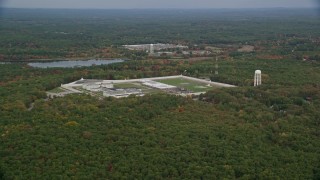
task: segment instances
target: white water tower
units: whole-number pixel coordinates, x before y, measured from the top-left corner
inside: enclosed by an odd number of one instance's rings
[[[261,70],[257,70],[255,71],[254,80],[254,86],[258,86],[262,84],[261,77],[261,73],[262,75]]]
[[[150,54],[154,54],[154,44],[150,44],[150,52],[149,50]]]

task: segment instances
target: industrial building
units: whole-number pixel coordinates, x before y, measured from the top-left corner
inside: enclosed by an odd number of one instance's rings
[[[212,87],[236,87],[228,84],[219,83],[201,79],[200,79],[180,75],[174,76],[159,77],[139,79],[123,80],[97,80],[81,79],[77,81],[67,84],[62,84],[61,87],[65,92],[56,94],[56,95],[60,97],[68,94],[75,93],[82,93],[99,96],[120,98],[127,97],[131,95],[139,96],[143,96],[148,93],[153,92],[157,92],[161,91],[181,96],[185,96],[198,95],[206,92],[206,89],[210,89]],[[159,82],[165,80],[173,81],[177,84],[168,84],[161,82]],[[196,91],[192,90],[188,89],[189,88],[184,86],[188,84],[190,88],[192,83],[192,89],[199,89]],[[55,96],[54,93],[50,93],[50,96]]]
[[[164,44],[158,43],[156,44],[146,44],[130,45],[123,45],[124,48],[131,50],[135,50],[146,51],[150,53],[154,53],[154,51],[157,51],[165,49],[177,49],[175,48],[184,49],[188,49],[188,46],[179,45],[169,44]]]
[[[103,90],[103,96],[107,97],[111,97],[120,98],[131,96],[130,95],[142,96],[145,94],[143,94],[141,89],[131,88],[127,89],[107,89]]]
[[[168,89],[175,88],[177,87],[173,86],[162,83],[150,80],[143,80],[142,83],[143,85],[158,89]]]

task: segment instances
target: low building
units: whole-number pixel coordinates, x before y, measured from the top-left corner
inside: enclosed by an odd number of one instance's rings
[[[84,84],[83,83],[82,88],[89,91],[96,92],[101,91],[101,84],[95,83],[91,84]]]
[[[131,95],[143,96],[145,94],[143,94],[141,89],[131,88],[127,89],[104,89],[103,92],[103,96],[107,97],[111,97],[120,98],[127,97]]]
[[[111,83],[102,83],[101,86],[103,88],[110,88],[108,89],[114,88],[114,85]]]
[[[142,83],[143,85],[158,89],[166,89],[177,88],[174,86],[170,85],[154,81],[149,80],[146,80],[142,81]]]

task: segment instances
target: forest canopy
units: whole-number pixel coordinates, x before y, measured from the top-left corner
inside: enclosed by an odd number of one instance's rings
[[[166,13],[159,12],[115,11],[110,12],[98,11],[94,12],[57,10],[37,11],[40,15],[30,10],[10,9],[1,21],[0,38],[0,53],[5,61],[10,59],[11,63],[0,63],[0,179],[122,179],[126,178],[143,179],[320,179],[320,65],[318,60],[311,58],[319,55],[319,23],[311,12],[297,11],[298,16],[286,11],[269,11],[266,16],[258,12],[241,12],[242,16],[229,12],[196,12],[197,17],[187,11],[179,12],[170,11]],[[160,93],[141,97],[131,96],[123,99],[107,98],[100,99],[89,95],[75,94],[53,99],[47,98],[46,92],[67,83],[83,78],[90,79],[129,79],[183,74],[187,76],[210,79],[214,81],[236,85],[238,87],[216,89],[194,98],[187,98]],[[218,60],[211,56],[201,60],[185,59],[151,58],[145,57],[109,65],[73,68],[32,68],[25,62],[14,63],[13,61],[43,58],[62,58],[71,52],[77,57],[82,53],[87,53],[84,58],[102,51],[95,51],[112,44],[166,42],[170,40],[192,44],[201,43],[224,44],[220,47],[229,50],[218,55]],[[237,43],[236,47],[246,43],[255,45],[256,51],[249,53],[239,52],[227,43]],[[262,86],[253,87],[253,76],[256,69],[262,70]],[[116,48],[112,51],[125,57],[131,53]],[[150,20],[160,14],[164,15],[156,19],[158,24]],[[217,62],[219,74],[215,73]]]

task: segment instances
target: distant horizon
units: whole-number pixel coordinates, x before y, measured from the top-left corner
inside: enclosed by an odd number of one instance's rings
[[[266,1],[248,0],[226,0],[222,1],[216,0],[183,0],[185,1],[177,0],[110,0],[106,1],[102,0],[67,0],[69,1],[61,0],[54,0],[56,1],[48,0],[0,0],[0,5],[5,8],[12,8],[35,9],[239,9],[282,8],[319,8],[320,0],[303,0],[305,1],[297,0],[270,0]]]
[[[2,9],[30,9],[38,10],[36,9],[42,10],[40,9],[65,10],[242,10],[240,9],[244,10],[265,9],[293,9],[291,10],[298,9],[312,9],[317,10],[320,8],[316,7],[259,7],[235,8],[67,8],[59,7],[55,8],[45,7],[2,7]]]

